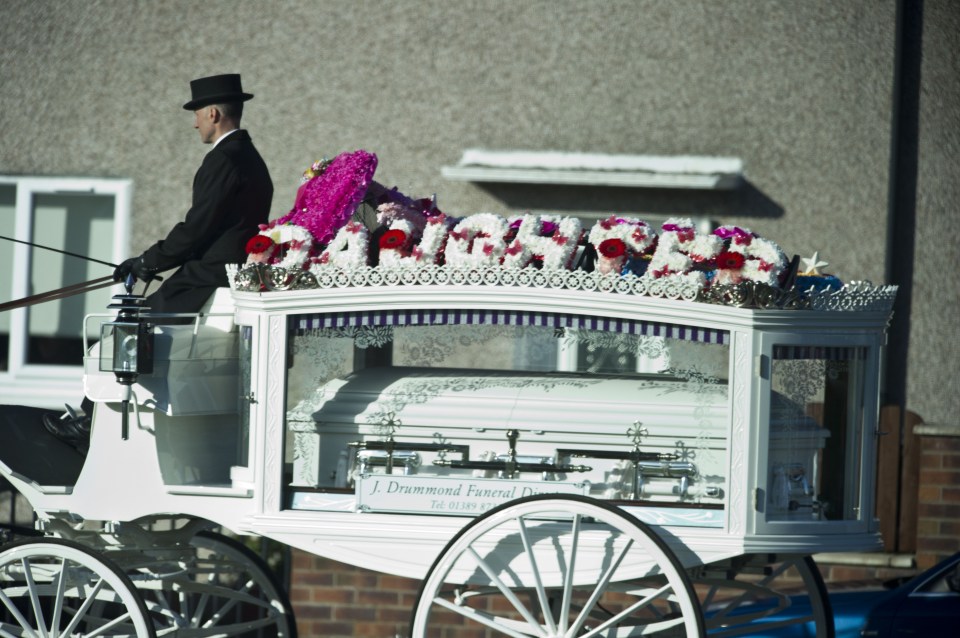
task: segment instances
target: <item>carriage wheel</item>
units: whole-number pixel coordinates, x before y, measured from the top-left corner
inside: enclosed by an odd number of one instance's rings
[[[702,567],[691,574],[694,585],[701,594],[701,604],[706,618],[705,622],[709,637],[756,635],[758,631],[777,628],[783,631],[789,631],[788,627],[796,627],[797,635],[834,638],[835,634],[831,610],[824,581],[815,563],[810,556],[747,555]]]
[[[412,623],[413,638],[455,635],[455,626],[486,630],[489,636],[560,638],[600,636],[683,636],[690,638],[704,636],[698,600],[683,567],[652,529],[620,509],[583,496],[540,495],[513,500],[473,520],[446,545],[422,584]]]
[[[19,541],[5,546],[0,555],[0,636],[11,636],[63,638],[81,636],[155,638],[144,603],[129,579],[121,570],[92,551],[74,542],[53,538],[41,538]]]
[[[190,542],[192,548],[176,561],[162,560],[139,563],[127,570],[140,590],[150,615],[156,626],[158,637],[187,634],[195,637],[296,638],[296,627],[293,612],[288,598],[268,567],[259,556],[241,543],[219,534],[201,531]]]

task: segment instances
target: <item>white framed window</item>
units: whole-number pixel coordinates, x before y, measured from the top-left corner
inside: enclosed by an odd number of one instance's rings
[[[127,256],[133,184],[130,179],[0,176],[0,234],[18,240],[87,256],[106,262],[117,263]],[[87,293],[0,313],[0,402],[61,408],[64,402],[78,403],[82,395],[83,318],[86,314],[104,311],[116,289],[109,287]],[[21,243],[0,239],[0,301],[14,300],[110,275],[112,267]]]

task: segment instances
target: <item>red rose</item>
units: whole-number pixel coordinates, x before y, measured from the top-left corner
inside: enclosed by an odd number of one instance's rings
[[[259,254],[265,252],[274,246],[273,240],[266,236],[257,234],[247,242],[245,249],[247,254]]]
[[[601,242],[598,247],[598,251],[602,256],[613,259],[624,255],[626,251],[626,244],[620,239],[614,238],[610,238]]]
[[[718,269],[731,270],[741,270],[745,262],[744,255],[740,253],[731,251],[723,251],[716,259]]]
[[[379,247],[382,249],[397,249],[402,247],[406,244],[407,236],[405,232],[399,229],[392,229],[385,232],[379,241]]]

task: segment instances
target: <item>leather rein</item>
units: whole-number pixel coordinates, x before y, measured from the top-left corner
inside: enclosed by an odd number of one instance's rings
[[[115,284],[112,275],[64,287],[43,293],[33,295],[16,300],[0,304],[0,312],[6,311],[85,293],[89,292]]]
[[[112,276],[107,276],[85,282],[74,284],[43,293],[33,295],[17,300],[6,302],[0,305],[0,312],[11,310],[88,292],[109,286],[115,283]],[[96,259],[83,255],[11,237],[0,235],[0,239],[58,253],[115,268],[116,264]]]

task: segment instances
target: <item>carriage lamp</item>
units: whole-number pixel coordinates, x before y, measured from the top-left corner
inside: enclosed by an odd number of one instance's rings
[[[151,328],[140,316],[145,297],[132,294],[132,285],[128,285],[125,294],[115,295],[108,309],[118,309],[117,317],[114,321],[101,324],[101,345],[99,367],[102,372],[114,372],[117,381],[125,388],[121,402],[122,418],[122,439],[127,440],[129,431],[128,420],[129,405],[132,395],[132,387],[140,374],[150,374],[153,370],[153,336]]]

